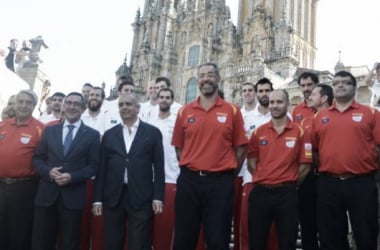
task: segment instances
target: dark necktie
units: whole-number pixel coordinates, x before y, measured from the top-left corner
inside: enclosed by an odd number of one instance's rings
[[[67,125],[67,127],[69,130],[65,138],[63,146],[64,151],[64,155],[66,155],[68,151],[73,140],[73,129],[76,127],[73,125]]]

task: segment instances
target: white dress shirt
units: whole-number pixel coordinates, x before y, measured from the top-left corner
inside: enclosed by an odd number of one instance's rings
[[[101,109],[99,113],[94,117],[89,114],[89,112],[88,107],[83,114],[81,116],[82,121],[88,126],[96,130],[101,134],[99,135],[103,135],[105,130],[105,115],[103,110]]]
[[[140,121],[138,118],[135,123],[129,128],[129,127],[123,124],[123,137],[126,149],[125,147],[125,149],[128,154],[130,150],[134,139],[136,135]],[[125,170],[124,179],[124,183],[127,184],[128,182],[128,176],[127,169]]]
[[[81,124],[81,120],[76,121],[78,122],[72,123],[72,124],[65,120],[63,125],[62,142],[64,142],[66,137],[69,132],[68,124],[69,125],[73,125],[74,127],[72,132],[72,136],[73,142],[76,135]]]

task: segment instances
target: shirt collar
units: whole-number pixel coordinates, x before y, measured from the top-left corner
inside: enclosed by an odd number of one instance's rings
[[[287,117],[287,121],[285,127],[285,129],[289,129],[293,127],[293,122],[288,118],[290,117]],[[274,129],[272,119],[269,124],[269,127]]]
[[[140,123],[140,119],[137,119],[135,123],[134,123],[130,129],[133,130],[137,129],[139,127]],[[122,122],[123,127],[128,129],[128,126],[123,123]]]
[[[28,126],[31,122],[33,118],[33,117],[28,118],[26,121],[19,124],[17,124],[15,116],[14,118],[11,118],[9,119],[11,124],[15,126]]]
[[[192,108],[195,108],[204,109],[200,104],[200,97],[197,98],[197,99],[190,104]],[[211,109],[216,106],[222,106],[222,105],[224,101],[219,95],[218,97],[217,95],[216,100],[214,104],[210,109]]]
[[[353,101],[351,104],[346,110],[350,109],[359,108],[359,104],[354,100]],[[329,110],[338,110],[336,106],[336,101],[334,101],[332,105],[327,109]]]
[[[78,121],[74,123],[69,123],[66,119],[64,122],[63,127],[67,127],[69,125],[74,125],[74,128],[78,128],[81,124],[81,120],[79,119]]]

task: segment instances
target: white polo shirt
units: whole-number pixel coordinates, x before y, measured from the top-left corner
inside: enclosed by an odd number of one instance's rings
[[[163,138],[164,157],[165,169],[165,183],[176,183],[178,177],[180,172],[179,164],[176,156],[175,147],[171,145],[172,137],[175,123],[176,119],[176,115],[172,114],[170,116],[164,119],[159,118],[158,115],[155,117],[151,117],[147,122],[156,127],[161,131]]]

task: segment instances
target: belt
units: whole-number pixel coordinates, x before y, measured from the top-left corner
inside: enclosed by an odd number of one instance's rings
[[[0,183],[8,184],[12,184],[28,181],[36,179],[36,177],[34,176],[28,176],[26,177],[14,177],[4,178],[0,178]]]
[[[216,176],[229,175],[233,175],[235,171],[234,170],[216,171],[197,170],[192,170],[187,167],[183,167],[181,168],[185,173],[189,173],[195,175],[204,177],[207,176]]]
[[[296,187],[297,185],[297,183],[292,181],[293,182],[285,182],[273,184],[256,184],[256,186],[258,186],[269,189],[274,189],[286,187]]]
[[[345,174],[335,174],[327,172],[321,172],[323,173],[319,173],[319,175],[324,176],[330,177],[342,180],[346,180],[359,177],[369,176],[374,174],[374,172],[371,172],[363,174],[343,173]]]

